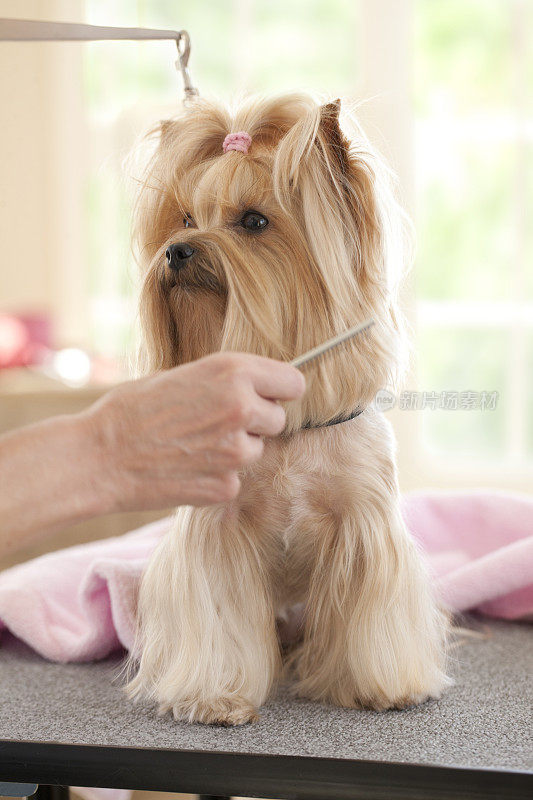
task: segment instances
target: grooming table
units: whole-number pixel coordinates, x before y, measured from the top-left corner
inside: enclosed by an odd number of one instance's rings
[[[233,729],[181,723],[157,716],[149,705],[133,706],[122,692],[118,675],[121,659],[118,655],[99,663],[62,665],[46,662],[21,643],[6,635],[0,642],[0,781],[40,784],[39,795],[51,799],[67,795],[58,788],[73,785],[144,789],[222,796],[373,800],[440,800],[446,798],[491,798],[519,800],[533,797],[533,751],[531,729],[533,646],[533,626],[491,621],[483,623],[492,636],[486,640],[470,640],[452,652],[455,686],[439,701],[432,701],[413,709],[380,713],[332,708],[290,697],[284,689],[263,709],[259,723]]]

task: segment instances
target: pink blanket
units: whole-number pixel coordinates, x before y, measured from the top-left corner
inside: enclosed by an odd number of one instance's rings
[[[119,647],[130,649],[133,643],[135,601],[141,573],[153,548],[172,523],[166,518],[123,536],[74,547],[44,556],[0,573],[0,631],[5,627],[46,658],[56,661],[84,661],[102,658]],[[403,499],[404,516],[435,578],[435,590],[445,605],[456,611],[475,610],[490,616],[508,619],[533,618],[533,497],[482,492],[460,493],[424,493],[407,494]]]

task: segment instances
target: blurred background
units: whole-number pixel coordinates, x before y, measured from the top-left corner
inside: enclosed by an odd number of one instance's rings
[[[242,90],[274,92],[299,88],[362,101],[358,115],[368,135],[398,173],[400,198],[414,220],[417,239],[416,263],[406,281],[403,299],[413,330],[413,368],[389,415],[398,435],[401,488],[482,486],[529,491],[533,488],[533,0],[268,0],[227,0],[178,3],[173,0],[0,0],[0,16],[87,22],[95,24],[188,29],[192,42],[191,70],[200,93],[227,98]],[[176,54],[173,42],[43,43],[0,43],[1,156],[0,233],[0,431],[54,414],[84,408],[116,381],[127,378],[136,335],[137,270],[130,250],[131,192],[123,161],[137,140],[157,120],[175,114],[183,89],[174,67]],[[51,546],[122,532],[155,516],[135,514],[97,520],[58,535]]]

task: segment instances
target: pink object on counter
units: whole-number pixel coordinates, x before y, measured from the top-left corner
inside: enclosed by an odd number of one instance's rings
[[[172,518],[165,518],[120,537],[89,543],[46,555],[0,573],[0,629],[7,628],[43,656],[54,661],[84,661],[100,659],[120,647],[129,649],[133,646],[136,596],[142,572],[153,549],[172,524]],[[443,602],[455,611],[475,610],[490,616],[508,619],[533,618],[533,497],[481,492],[465,493],[423,492],[407,495],[402,500],[404,516],[435,578],[436,592]]]
[[[45,314],[32,313],[24,314],[11,314],[0,311],[0,368],[27,366],[41,363],[51,344],[51,319]]]

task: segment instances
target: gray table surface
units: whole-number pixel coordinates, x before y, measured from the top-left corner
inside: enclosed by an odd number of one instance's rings
[[[456,683],[442,699],[408,710],[381,713],[333,708],[302,700],[292,699],[284,688],[263,709],[259,723],[232,729],[174,722],[170,717],[159,718],[150,705],[132,705],[122,690],[117,676],[121,661],[119,656],[91,664],[56,664],[45,661],[20,642],[5,634],[0,643],[0,740],[31,741],[133,747],[287,755],[441,765],[446,766],[533,770],[532,719],[533,626],[484,620],[491,637],[481,640],[469,640],[453,652],[452,671]]]

